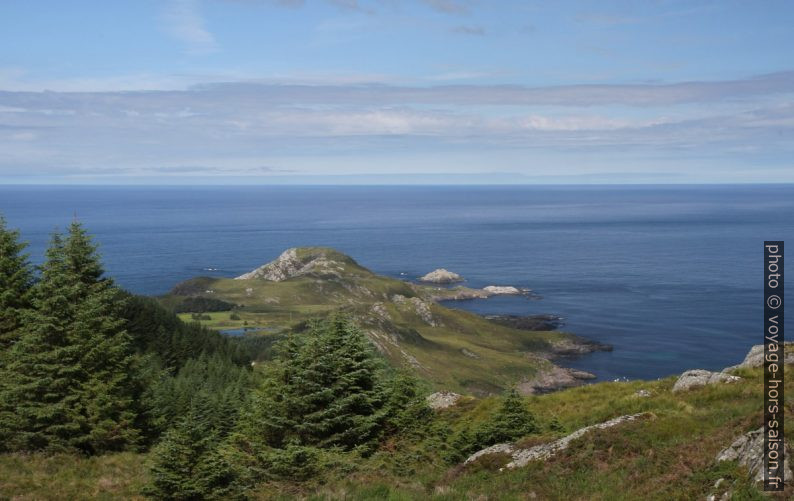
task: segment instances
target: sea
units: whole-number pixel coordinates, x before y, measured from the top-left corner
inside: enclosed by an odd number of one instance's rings
[[[123,287],[137,294],[162,295],[179,282],[198,275],[233,277],[274,259],[286,248],[300,246],[330,246],[348,254],[374,272],[410,281],[440,266],[465,276],[467,286],[507,285],[530,288],[537,297],[497,297],[453,303],[448,306],[486,314],[554,314],[564,318],[563,330],[615,346],[612,352],[593,353],[561,364],[593,372],[600,380],[655,379],[695,368],[715,370],[740,362],[752,345],[762,343],[763,240],[794,241],[794,185],[386,186],[256,186],[200,187],[18,186],[0,186],[0,210],[10,227],[20,229],[34,263],[40,263],[53,230],[63,230],[75,217],[84,224],[99,245],[107,273]]]

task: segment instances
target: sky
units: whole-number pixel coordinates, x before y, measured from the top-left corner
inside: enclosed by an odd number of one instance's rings
[[[0,3],[0,184],[240,184],[739,183],[794,183],[794,1],[673,1],[349,0],[50,0],[7,0]]]

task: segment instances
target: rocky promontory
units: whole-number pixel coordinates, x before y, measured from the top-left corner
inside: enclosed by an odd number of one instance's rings
[[[579,384],[593,377],[589,374],[555,367],[554,358],[563,355],[593,352],[595,344],[582,342],[573,335],[555,331],[553,318],[538,319],[532,328],[507,322],[494,322],[472,313],[446,307],[444,303],[451,300],[480,299],[504,295],[531,296],[531,290],[511,285],[491,285],[477,289],[459,285],[445,286],[441,284],[462,281],[463,277],[447,269],[440,268],[422,277],[426,284],[379,275],[360,265],[353,258],[331,248],[321,247],[287,248],[274,259],[234,278],[198,277],[179,284],[162,301],[186,314],[208,311],[224,311],[210,318],[213,327],[229,330],[250,326],[266,328],[270,332],[285,332],[300,328],[317,316],[339,311],[345,311],[392,365],[416,370],[439,387],[480,395],[500,393],[508,382],[543,374],[534,391],[541,392]]]

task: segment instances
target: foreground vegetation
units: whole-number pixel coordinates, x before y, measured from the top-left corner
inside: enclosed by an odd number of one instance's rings
[[[673,394],[674,379],[597,384],[539,396],[522,397],[507,385],[509,370],[501,373],[502,396],[465,396],[448,409],[430,410],[424,398],[440,380],[422,381],[422,365],[406,372],[376,350],[364,329],[372,325],[355,306],[305,317],[277,335],[226,338],[195,323],[185,323],[155,300],[127,295],[104,276],[94,244],[79,224],[73,223],[65,236],[56,235],[38,275],[29,265],[18,236],[0,223],[0,498],[25,499],[573,499],[705,499],[719,478],[732,490],[734,499],[761,499],[765,496],[737,463],[715,463],[716,454],[743,433],[760,427],[763,418],[760,403],[763,375],[760,369],[742,369],[738,380]],[[525,446],[550,442],[586,426],[644,411],[648,418],[585,434],[557,456],[516,469],[504,469],[508,457],[494,453],[464,467],[463,462],[473,452],[496,443],[510,442]],[[464,328],[469,317],[434,306],[432,321],[463,331],[459,342],[485,353],[487,348],[505,355],[516,341],[544,344],[546,334],[491,330],[506,337],[477,341]],[[401,302],[380,303],[392,329],[419,312],[401,309]],[[443,354],[455,341],[428,329],[417,330],[421,343],[428,343]],[[456,359],[450,358],[433,366],[437,370]],[[786,400],[787,417],[794,411],[790,398]],[[309,282],[287,284],[302,291]],[[794,496],[791,487],[779,499]],[[500,359],[491,353],[489,365]]]
[[[744,380],[734,384],[712,385],[686,393],[671,393],[673,378],[650,382],[603,383],[523,399],[525,407],[534,417],[539,429],[518,441],[527,444],[546,442],[574,430],[619,415],[648,411],[655,417],[584,435],[563,453],[547,461],[532,463],[523,469],[499,471],[504,459],[495,456],[465,468],[448,457],[460,433],[490,422],[501,406],[501,398],[467,398],[454,407],[433,413],[424,423],[417,423],[403,436],[382,441],[373,453],[365,457],[356,453],[338,454],[329,451],[322,459],[324,467],[305,481],[268,479],[247,494],[254,499],[447,499],[529,499],[533,492],[537,499],[665,500],[705,499],[719,477],[734,485],[734,499],[766,499],[748,477],[744,469],[731,462],[715,464],[714,455],[741,434],[759,426],[762,418],[758,401],[763,377],[760,370],[741,371]],[[61,499],[60,493],[74,493],[68,498],[117,497],[134,498],[152,478],[143,465],[153,462],[152,454],[119,453],[90,458],[59,455],[0,455],[0,496],[24,495],[31,499]],[[635,395],[638,389],[650,390],[652,396],[644,399]],[[786,500],[794,493],[788,492],[773,497]],[[794,420],[788,419],[785,426],[794,426]],[[55,482],[40,482],[51,477]]]

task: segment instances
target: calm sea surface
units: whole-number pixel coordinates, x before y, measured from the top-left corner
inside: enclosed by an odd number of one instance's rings
[[[107,270],[123,287],[140,294],[163,294],[178,282],[197,275],[234,276],[271,260],[287,247],[317,245],[335,247],[376,272],[396,277],[415,277],[442,266],[466,276],[469,286],[510,285],[532,288],[542,300],[507,297],[453,304],[476,312],[521,314],[552,313],[565,317],[565,330],[614,345],[614,352],[589,355],[566,365],[592,371],[602,379],[661,377],[691,368],[717,369],[739,362],[751,345],[762,342],[762,240],[780,239],[794,243],[794,186],[509,187],[34,187],[0,186],[0,213],[29,240],[32,261],[39,263],[52,230],[66,227],[75,213],[99,242]]]

